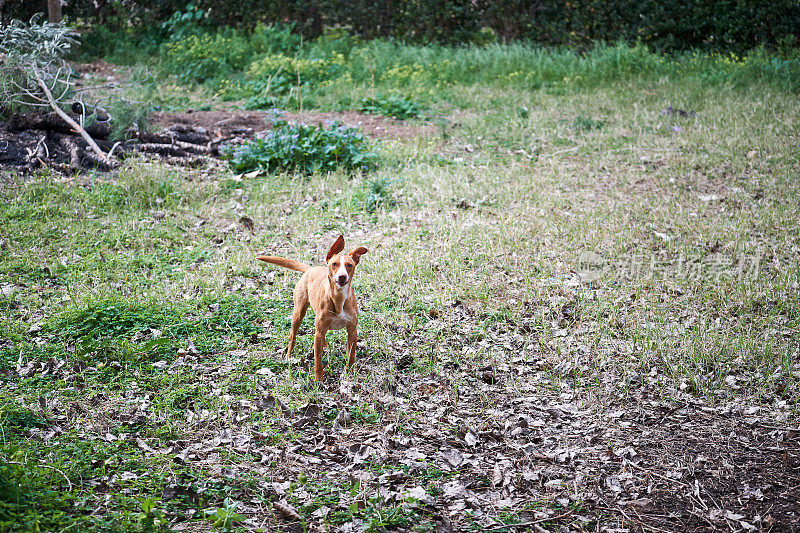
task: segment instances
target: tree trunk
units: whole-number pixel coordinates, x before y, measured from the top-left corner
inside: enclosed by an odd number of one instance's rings
[[[62,11],[61,0],[47,0],[48,10],[48,14],[49,22],[54,23],[61,23],[62,19]]]

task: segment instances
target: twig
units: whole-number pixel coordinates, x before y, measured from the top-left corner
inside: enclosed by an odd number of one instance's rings
[[[116,141],[118,142],[115,142],[111,149],[109,151],[108,156],[111,157],[115,149],[122,144],[120,141]]]
[[[687,487],[689,486],[688,484],[678,480],[674,479],[668,477],[649,470],[634,463],[628,462],[627,464],[644,472],[653,476]]]
[[[576,151],[581,147],[572,147],[574,148],[569,148],[550,153],[545,155],[544,157],[549,158],[562,153],[573,152],[571,151]]]
[[[781,431],[788,432],[800,432],[800,427],[776,426],[760,422],[758,422],[749,425],[753,426],[754,425],[765,429]]]
[[[39,85],[45,93],[49,101],[51,108],[66,122],[72,127],[82,136],[89,146],[99,157],[105,164],[111,164],[111,162],[85,130],[80,126],[66,113],[58,106],[46,84],[42,78],[37,67],[33,66],[33,71]]]
[[[573,513],[569,510],[568,512],[555,516],[538,519],[533,521],[523,522],[511,524],[504,524],[488,528],[483,529],[483,531],[495,531],[507,528],[529,527],[540,523],[545,522],[557,520],[568,516]]]

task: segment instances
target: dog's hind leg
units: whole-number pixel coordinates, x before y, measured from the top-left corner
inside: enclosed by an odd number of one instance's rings
[[[347,361],[347,367],[350,371],[355,362],[355,356],[357,337],[357,327],[352,324],[347,326],[347,344],[346,344],[348,360]]]
[[[319,382],[323,381],[323,364],[322,359],[325,342],[325,333],[321,332],[319,328],[315,328],[314,347],[314,366],[315,380]]]
[[[305,303],[301,302],[296,302],[295,305],[291,320],[291,328],[287,351],[287,358],[291,357],[294,349],[296,336],[309,305],[307,301]]]

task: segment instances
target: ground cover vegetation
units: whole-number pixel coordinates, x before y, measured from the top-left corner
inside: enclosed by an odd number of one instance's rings
[[[800,433],[796,429],[800,372],[799,219],[800,59],[795,48],[662,54],[645,44],[622,42],[579,50],[497,42],[468,47],[402,43],[318,29],[313,17],[299,29],[273,25],[216,29],[221,14],[200,3],[173,9],[150,28],[130,28],[111,41],[112,25],[83,36],[82,62],[99,53],[124,65],[112,68],[122,97],[155,112],[232,108],[287,110],[263,114],[264,136],[229,143],[227,159],[188,169],[130,156],[113,173],[0,172],[0,531],[363,530],[630,530],[715,528],[791,530],[800,526]],[[324,385],[309,381],[312,316],[304,322],[294,360],[283,359],[295,275],[255,263],[264,251],[318,265],[337,234],[369,249],[354,280],[362,315],[355,373],[344,374],[343,334],[330,334]],[[414,134],[392,138],[335,124],[303,125],[292,119],[310,111],[376,113]]]

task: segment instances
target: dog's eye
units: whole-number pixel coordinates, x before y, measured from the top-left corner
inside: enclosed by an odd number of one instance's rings
[[[338,266],[338,262],[336,262],[332,263],[332,265],[333,267],[337,267]]]

